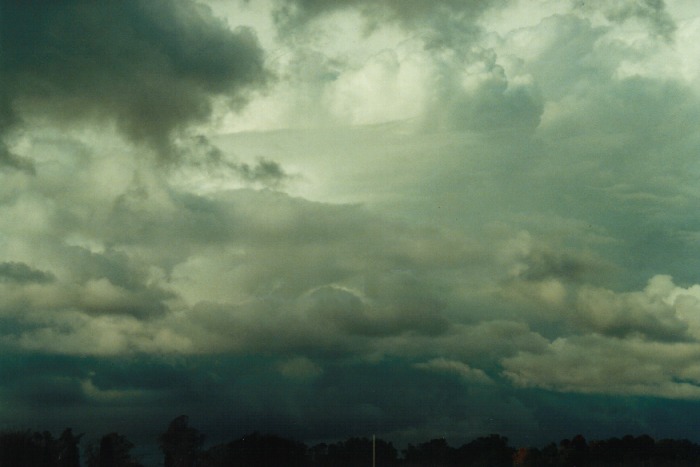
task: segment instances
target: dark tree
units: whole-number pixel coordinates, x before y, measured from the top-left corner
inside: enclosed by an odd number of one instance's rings
[[[57,458],[57,463],[58,467],[80,467],[80,458],[78,445],[83,434],[75,436],[70,428],[64,430],[64,431],[56,442]]]
[[[615,437],[605,440],[592,441],[589,445],[589,453],[591,460],[594,465],[617,465],[622,464],[625,455],[623,447],[623,443],[621,439]]]
[[[686,439],[680,440],[663,439],[656,442],[655,447],[655,455],[660,459],[666,460],[668,464],[672,463],[679,466],[694,465],[700,464],[700,446]]]
[[[655,446],[655,440],[648,435],[642,435],[637,437],[625,436],[622,441],[626,443],[629,458],[636,460],[650,460],[654,454]]]
[[[458,465],[464,465],[478,467],[510,467],[513,463],[513,457],[515,450],[508,445],[508,439],[496,434],[492,434],[486,437],[480,437],[464,445],[457,450]]]
[[[435,467],[448,467],[456,464],[456,450],[448,445],[447,441],[443,438],[438,439],[434,439],[416,446],[409,444],[407,448],[404,452],[404,457],[405,461],[408,466]]]
[[[380,439],[371,440],[365,437],[361,438],[353,437],[345,441],[336,443],[329,445],[323,444],[317,445],[309,450],[309,455],[312,465],[320,467],[350,467],[359,466],[366,467],[372,463],[373,448],[377,466],[389,467],[398,465],[398,452],[391,443]]]
[[[581,434],[575,436],[572,440],[563,440],[560,444],[560,463],[565,466],[577,467],[578,466],[588,465],[589,459],[589,447],[587,442]]]
[[[80,467],[79,460],[78,444],[82,435],[74,436],[70,429],[66,429],[59,439],[54,439],[51,433],[47,431],[42,433],[26,431],[15,431],[0,433],[0,467],[10,466],[53,467]]]
[[[159,440],[161,449],[164,454],[164,467],[193,467],[198,457],[204,437],[198,430],[188,426],[189,418],[185,415],[181,415],[170,422],[167,431],[160,436]]]
[[[615,437],[602,440],[594,440],[588,443],[582,435],[578,435],[571,439],[563,439],[558,446],[552,443],[541,450],[531,448],[519,450],[513,458],[515,466],[584,467],[692,467],[700,466],[700,446],[687,440],[666,440],[656,441],[648,435],[635,436],[627,435],[622,438]]]
[[[236,440],[210,448],[201,455],[200,462],[201,467],[226,467],[234,465],[238,467],[275,467],[279,466],[298,467],[308,466],[307,447],[302,443],[272,435],[261,435],[257,433],[253,433]]]
[[[559,452],[556,444],[553,442],[544,447],[539,453],[540,457],[540,465],[547,466],[554,466],[558,465]]]
[[[88,467],[140,467],[141,465],[135,459],[131,457],[130,451],[135,446],[125,437],[117,433],[111,433],[102,437],[99,443],[99,448],[93,442],[87,446],[85,451],[86,457],[86,462]]]
[[[121,444],[125,446],[124,443],[119,443],[114,433],[113,434],[107,435],[102,438],[100,444],[100,467],[118,467],[119,457],[118,451]],[[126,448],[127,453],[130,447]]]
[[[308,454],[309,460],[312,465],[324,465],[327,463],[329,447],[327,443],[320,443],[308,449]]]
[[[42,435],[38,434],[33,434],[29,431],[13,431],[11,432],[5,432],[0,435],[0,466],[19,466],[23,465],[42,466],[47,466],[51,465],[47,462],[42,444]]]
[[[238,461],[238,465],[250,467],[272,467],[282,465],[293,467],[303,467],[306,463],[306,446],[302,443],[272,435],[261,435],[254,433],[234,442],[230,445],[234,460]]]
[[[385,467],[395,466],[399,464],[398,456],[398,452],[391,442],[386,441],[381,439],[376,439],[375,441],[376,463],[378,466]]]
[[[533,447],[528,448],[521,448],[516,451],[513,457],[513,467],[535,467],[552,466],[552,463],[547,463],[540,449]]]

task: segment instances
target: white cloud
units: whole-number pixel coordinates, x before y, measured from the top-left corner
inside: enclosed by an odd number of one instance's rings
[[[462,362],[440,358],[436,358],[422,363],[418,363],[414,365],[416,368],[428,371],[432,371],[456,374],[461,378],[467,382],[472,383],[489,384],[494,382],[484,371],[477,368],[472,368],[468,365]]]
[[[138,397],[142,394],[140,390],[131,390],[101,389],[93,383],[92,379],[89,378],[81,381],[80,385],[82,390],[87,397],[98,402],[108,402],[106,403],[117,402],[126,399],[134,399]]]
[[[665,343],[651,342],[639,338],[617,339],[594,334],[589,336],[558,338],[543,352],[538,354],[523,352],[503,360],[504,374],[517,385],[527,387],[538,387],[567,392],[652,396],[674,399],[700,399],[700,380],[696,379],[695,362],[700,354],[700,347],[695,343]]]
[[[694,399],[700,398],[700,382],[695,361],[700,353],[700,336],[698,332],[698,318],[700,314],[699,285],[686,288],[676,286],[670,276],[654,276],[641,292],[614,292],[606,289],[581,287],[571,318],[576,324],[579,333],[554,339],[543,352],[520,351],[517,355],[503,359],[504,374],[519,385],[541,387],[567,392],[606,393],[655,396],[671,398]]]
[[[18,333],[5,335],[0,339],[4,345],[16,350],[54,354],[89,356],[116,356],[136,354],[165,354],[190,353],[192,349],[191,338],[179,335],[157,323],[143,323],[130,316],[102,316],[92,317],[78,311],[62,311],[43,315],[36,315],[21,322],[28,327]]]
[[[639,333],[654,338],[678,340],[684,338],[688,324],[678,315],[674,306],[658,294],[661,287],[670,283],[670,278],[663,276],[656,276],[650,280],[649,284],[643,292],[616,293],[605,289],[584,288],[579,291],[576,305],[578,316],[582,323],[591,327],[593,331],[605,334],[618,335],[622,336]]]

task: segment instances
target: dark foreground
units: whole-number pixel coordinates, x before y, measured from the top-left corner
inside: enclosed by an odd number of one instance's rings
[[[588,441],[581,435],[539,448],[516,448],[509,446],[507,438],[495,434],[478,438],[459,447],[452,447],[443,439],[435,439],[415,445],[410,444],[401,453],[389,442],[381,439],[353,438],[330,444],[322,443],[310,447],[301,442],[276,436],[253,433],[226,443],[204,448],[204,435],[188,425],[188,417],[182,416],[173,420],[158,440],[163,457],[162,465],[166,467],[364,467],[375,465],[379,467],[437,467],[584,466],[671,467],[700,466],[700,445],[686,440],[656,440],[646,435]],[[54,437],[50,432],[8,431],[0,433],[0,467],[136,467],[143,466],[131,453],[134,444],[118,433],[105,434],[99,442],[89,443],[80,450],[81,434],[77,435],[67,428],[60,436]]]

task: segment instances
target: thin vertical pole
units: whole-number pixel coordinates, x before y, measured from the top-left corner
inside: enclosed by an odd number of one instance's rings
[[[372,467],[376,467],[376,435],[373,435],[372,454]]]

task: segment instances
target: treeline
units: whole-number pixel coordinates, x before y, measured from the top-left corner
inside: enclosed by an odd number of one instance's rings
[[[81,467],[79,444],[83,434],[74,435],[69,427],[56,439],[50,432],[12,431],[5,431],[0,433],[0,467]],[[85,464],[89,467],[143,467],[136,459],[132,457],[130,452],[134,446],[126,437],[117,433],[111,433],[102,437],[99,443],[88,443],[84,450]]]
[[[647,435],[608,439],[587,442],[581,435],[539,448],[514,448],[509,446],[508,439],[496,434],[478,438],[459,447],[451,447],[445,439],[435,439],[414,445],[410,444],[399,453],[392,443],[381,439],[353,438],[331,444],[321,443],[310,447],[303,443],[274,435],[255,433],[204,449],[204,435],[189,425],[188,416],[180,416],[172,421],[158,440],[165,467],[366,467],[372,464],[373,457],[377,467],[610,467],[614,466],[635,467],[675,467],[700,466],[700,446],[687,440],[655,440]],[[0,433],[0,467],[140,467],[144,466],[130,454],[135,445],[119,433],[110,433],[84,447],[82,465],[79,444],[83,435],[74,435],[71,429],[67,429],[56,439],[49,432],[7,431]]]
[[[50,467],[79,467],[80,455],[78,445],[82,435],[75,436],[70,429],[66,429],[57,439],[49,432],[35,433],[28,431],[7,431],[0,434],[0,467],[23,467],[27,466]]]
[[[611,467],[615,466],[634,467],[673,467],[700,466],[700,445],[684,440],[663,439],[658,441],[647,435],[635,436],[628,435],[621,438],[614,437],[609,439],[587,442],[583,436],[577,435],[572,440],[564,439],[557,444],[552,443],[541,449],[531,448],[520,448],[513,457],[513,465],[520,467],[550,466],[554,467],[565,466]]]

